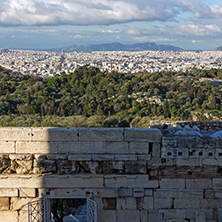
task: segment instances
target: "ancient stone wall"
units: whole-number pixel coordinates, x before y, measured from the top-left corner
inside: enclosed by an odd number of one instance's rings
[[[98,222],[200,222],[204,221],[211,222],[222,221],[222,138],[178,136],[163,136],[159,129],[109,128],[0,128],[0,221],[21,222],[28,222],[28,203],[43,197],[50,197],[91,196],[97,204]]]

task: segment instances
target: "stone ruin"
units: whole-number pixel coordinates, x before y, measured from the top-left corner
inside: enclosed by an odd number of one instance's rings
[[[75,199],[81,200],[86,198],[87,204],[85,211],[88,219],[89,211],[94,213],[94,220],[80,219],[78,221],[119,222],[213,222],[222,221],[222,138],[219,131],[207,131],[198,126],[185,124],[181,126],[165,126],[161,128],[151,128],[147,129],[135,128],[0,128],[0,221],[21,222],[34,221],[53,221],[52,214],[53,203],[59,198],[60,200]],[[89,208],[88,201],[95,203],[93,211]],[[40,203],[39,207],[30,208],[30,203]]]

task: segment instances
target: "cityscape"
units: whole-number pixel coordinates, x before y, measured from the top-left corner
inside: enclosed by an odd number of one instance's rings
[[[202,69],[206,70],[213,69],[222,69],[222,51],[183,51],[179,52],[167,51],[140,51],[136,52],[120,51],[95,51],[90,53],[74,52],[67,53],[63,51],[61,52],[36,51],[30,50],[12,50],[0,49],[0,62],[1,66],[15,72],[18,72],[25,75],[39,76],[45,78],[52,77],[63,72],[67,74],[74,72],[76,68],[86,65],[88,65],[99,68],[103,72],[111,72],[113,71],[121,73],[136,73],[146,71],[151,73],[164,71],[185,72],[191,70]]]

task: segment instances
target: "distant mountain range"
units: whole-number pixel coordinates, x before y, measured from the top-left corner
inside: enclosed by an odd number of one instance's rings
[[[182,48],[170,45],[159,45],[155,43],[151,43],[149,42],[133,44],[125,45],[118,42],[113,42],[115,43],[97,44],[93,44],[83,45],[77,46],[79,45],[73,45],[68,47],[60,48],[54,48],[46,51],[62,52],[60,51],[64,50],[66,52],[74,52],[72,51],[83,52],[102,51],[144,51],[148,50],[155,51],[161,50],[159,51],[183,51],[183,49]]]
[[[218,47],[212,50],[213,51],[222,51],[222,46]]]

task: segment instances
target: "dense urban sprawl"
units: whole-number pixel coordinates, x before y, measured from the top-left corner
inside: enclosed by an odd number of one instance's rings
[[[0,49],[0,65],[12,71],[16,71],[25,74],[46,77],[52,77],[56,74],[60,74],[61,72],[70,73],[79,67],[88,64],[92,66],[100,68],[101,71],[116,71],[122,73],[137,73],[146,70],[147,72],[164,71],[183,71],[194,69],[209,69],[214,68],[218,69],[222,68],[222,52],[218,51],[200,51],[202,52],[188,51],[175,52],[171,51],[141,51],[137,52],[117,51],[101,51],[89,53],[75,52],[68,53],[64,52],[33,51],[31,50],[12,50]]]

